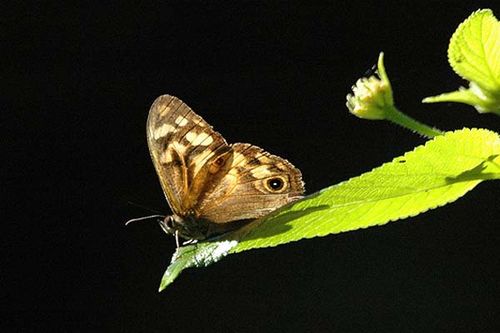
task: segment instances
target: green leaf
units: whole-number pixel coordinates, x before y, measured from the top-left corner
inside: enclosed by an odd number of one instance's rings
[[[183,269],[190,267],[202,267],[217,261],[227,254],[258,248],[274,246],[302,239],[328,235],[387,223],[395,220],[412,216],[451,202],[462,196],[483,180],[500,179],[500,138],[497,133],[482,129],[464,129],[453,132],[448,132],[429,141],[424,145],[371,171],[336,185],[327,188],[281,209],[234,232],[224,235],[218,239],[182,247],[176,253],[162,280],[160,291],[172,282]]]
[[[367,173],[326,189],[294,204],[289,208],[262,222],[258,228],[252,228],[230,252],[238,252],[253,248],[272,246],[302,239],[348,231],[386,223],[395,220],[418,214],[456,200],[483,180],[493,178],[500,178],[500,138],[496,133],[485,130],[466,129],[439,136],[414,150]]]
[[[479,10],[470,15],[458,28],[451,38],[448,50],[448,59],[454,71],[465,79],[474,82],[483,90],[499,95],[500,93],[500,23],[489,9]]]
[[[172,257],[171,263],[165,272],[162,278],[159,289],[160,293],[163,290],[176,279],[179,274],[186,268],[191,267],[205,267],[213,263],[218,261],[223,257],[228,254],[228,251],[238,243],[235,241],[223,241],[211,242],[206,242],[179,247]]]
[[[500,115],[500,23],[489,9],[475,11],[459,26],[451,38],[448,50],[448,56],[449,62],[455,72],[463,78],[470,81],[468,89],[462,87],[457,91],[445,93],[423,99],[423,103],[446,102],[458,102],[468,104],[475,107],[481,113],[492,112]]]
[[[472,88],[468,89],[461,87],[456,91],[445,93],[435,96],[427,97],[422,100],[423,103],[450,102],[454,102],[466,104],[473,106],[481,113],[486,112],[494,112],[496,113],[500,111],[500,106],[495,102],[491,103],[492,99],[483,99],[478,96],[478,94],[474,93],[474,82],[470,82],[471,87]]]

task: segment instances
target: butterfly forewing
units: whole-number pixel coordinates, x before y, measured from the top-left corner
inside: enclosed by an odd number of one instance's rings
[[[163,189],[169,203],[175,214],[183,216],[193,208],[200,193],[203,189],[207,180],[206,172],[201,172],[206,175],[199,174],[204,165],[216,158],[217,154],[225,153],[231,150],[221,135],[213,130],[203,119],[192,111],[185,103],[173,96],[164,95],[157,98],[151,107],[147,123],[147,133],[149,150]]]

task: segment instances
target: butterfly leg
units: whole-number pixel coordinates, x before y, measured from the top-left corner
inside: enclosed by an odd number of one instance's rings
[[[190,239],[185,241],[181,244],[184,246],[184,245],[188,245],[197,243],[198,240],[194,239]]]
[[[177,230],[175,230],[175,234],[176,248],[178,249],[180,247],[179,238],[179,231]]]

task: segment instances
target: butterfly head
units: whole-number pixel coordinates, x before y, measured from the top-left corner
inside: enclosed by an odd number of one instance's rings
[[[167,216],[162,220],[159,221],[159,223],[164,232],[170,235],[179,236],[183,238],[188,239],[200,240],[206,238],[208,231],[208,224],[204,221],[199,219],[195,219],[192,215],[188,215],[185,217],[181,217],[175,214],[173,215]]]

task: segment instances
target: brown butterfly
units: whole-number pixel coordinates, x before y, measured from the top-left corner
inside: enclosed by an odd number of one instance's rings
[[[168,233],[188,239],[200,240],[238,228],[252,220],[263,216],[280,207],[301,197],[304,192],[304,185],[301,179],[301,172],[285,159],[272,155],[258,147],[244,143],[227,144],[224,138],[189,107],[178,98],[168,95],[162,95],[155,100],[150,109],[147,124],[147,136],[150,153],[162,187],[173,214],[165,218],[161,223],[162,228]]]

